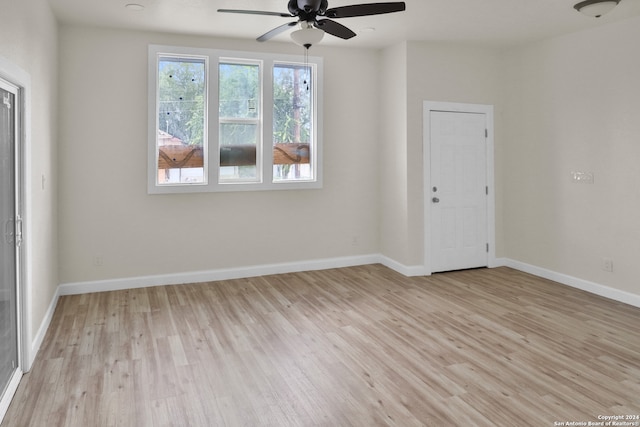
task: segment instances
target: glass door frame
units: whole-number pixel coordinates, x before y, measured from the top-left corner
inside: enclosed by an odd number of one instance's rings
[[[25,249],[23,220],[25,195],[24,191],[25,149],[26,140],[25,125],[25,88],[14,83],[14,79],[4,73],[0,62],[0,88],[13,94],[15,99],[12,107],[14,111],[14,157],[13,161],[14,167],[14,228],[13,233],[15,257],[15,290],[16,340],[17,352],[16,365],[5,388],[5,384],[0,384],[0,423],[3,418],[22,377],[24,368],[28,362],[25,357],[24,336],[25,328],[23,304],[24,276],[24,253]]]

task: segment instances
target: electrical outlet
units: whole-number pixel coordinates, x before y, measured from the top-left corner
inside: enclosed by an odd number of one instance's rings
[[[96,266],[102,266],[103,264],[103,257],[98,255],[93,258],[93,265]]]
[[[613,272],[613,263],[612,259],[608,258],[603,258],[602,261],[602,270],[608,272]]]

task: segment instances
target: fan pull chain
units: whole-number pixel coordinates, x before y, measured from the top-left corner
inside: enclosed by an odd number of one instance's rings
[[[304,55],[304,59],[305,73],[306,75],[306,71],[309,70],[308,61],[308,52],[309,48],[305,46]],[[306,90],[308,91],[310,90],[310,86],[309,83],[306,78],[305,78],[303,82],[304,85],[306,85]]]

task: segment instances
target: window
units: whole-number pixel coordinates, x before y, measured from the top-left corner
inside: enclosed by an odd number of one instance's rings
[[[149,193],[166,193],[321,188],[321,126],[322,62],[320,58],[306,58],[283,55],[155,46],[149,46]]]
[[[219,104],[219,143],[220,159],[219,182],[259,182],[262,174],[258,160],[261,156],[261,135],[262,121],[260,64],[256,63],[225,60],[219,63],[218,82]]]
[[[204,153],[206,105],[206,58],[190,57],[179,57],[164,55],[158,57],[158,76],[156,141],[158,158],[157,165],[157,185],[199,183],[206,183],[205,174]]]
[[[283,182],[288,180],[309,179],[313,178],[313,171],[309,162],[291,161],[295,159],[309,158],[313,129],[313,106],[309,83],[311,79],[311,69],[306,66],[291,64],[276,64],[273,69],[273,107],[274,111],[273,126],[273,177],[276,182]]]

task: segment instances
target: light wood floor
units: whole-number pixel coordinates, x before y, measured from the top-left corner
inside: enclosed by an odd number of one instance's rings
[[[553,426],[555,422],[597,422],[600,415],[640,415],[640,310],[506,268],[463,271],[409,279],[379,265],[367,266],[200,284],[160,287],[62,297],[32,371],[25,376],[1,426],[318,426],[420,426]]]

